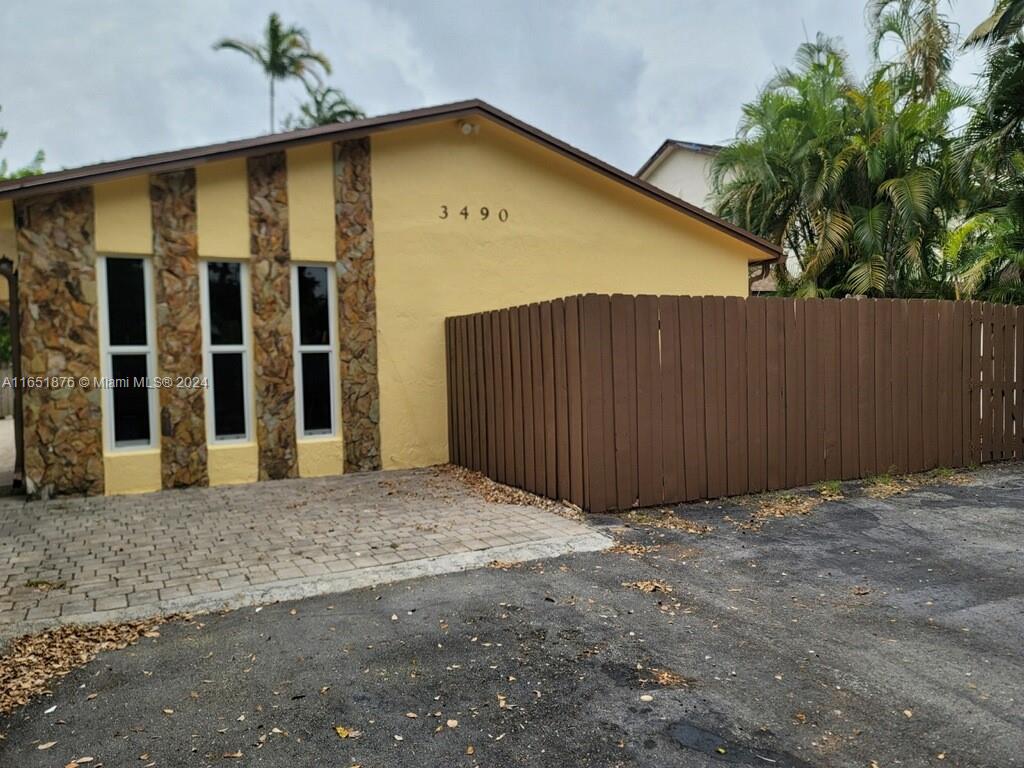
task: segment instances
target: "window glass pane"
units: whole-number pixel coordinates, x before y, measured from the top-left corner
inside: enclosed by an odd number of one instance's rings
[[[300,343],[304,345],[311,344],[329,344],[328,269],[324,267],[301,266],[297,268],[300,328]]]
[[[143,345],[147,344],[144,268],[142,259],[108,258],[106,262],[106,296],[108,307],[109,344],[114,345]]]
[[[148,443],[150,439],[149,398],[145,382],[147,375],[147,359],[145,354],[116,354],[112,356],[111,367],[115,385],[112,392],[113,402],[114,445],[137,443]]]
[[[219,438],[229,438],[246,437],[243,353],[216,353],[212,355],[213,381],[214,417],[215,436]]]
[[[232,262],[209,262],[207,266],[209,296],[210,338],[213,345],[242,343],[242,304],[241,281],[241,264]]]
[[[305,434],[332,432],[331,403],[330,354],[325,353],[301,353],[304,430]]]

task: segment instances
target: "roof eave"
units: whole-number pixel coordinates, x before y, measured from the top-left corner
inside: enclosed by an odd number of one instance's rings
[[[264,154],[280,149],[314,143],[342,136],[346,139],[358,139],[381,131],[397,129],[442,118],[455,118],[476,112],[482,103],[476,99],[317,127],[255,137],[101,163],[27,177],[0,183],[0,200],[34,194],[54,192],[140,173],[162,173],[232,158]]]

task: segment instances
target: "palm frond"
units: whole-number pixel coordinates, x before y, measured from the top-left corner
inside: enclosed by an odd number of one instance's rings
[[[845,284],[850,293],[856,295],[867,295],[871,294],[884,295],[889,273],[888,265],[884,257],[877,254],[854,263],[846,275]]]

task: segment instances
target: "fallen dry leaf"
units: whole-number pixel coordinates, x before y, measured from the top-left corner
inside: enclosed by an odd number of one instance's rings
[[[338,736],[342,739],[354,739],[358,738],[362,735],[362,731],[347,728],[341,725],[337,725],[334,729]]]
[[[475,753],[475,749],[473,745],[469,745],[466,747],[465,754],[468,755],[474,755]]]
[[[448,719],[446,723],[447,727],[453,729],[458,727],[459,722],[455,719]]]
[[[492,560],[487,565],[488,568],[508,571],[522,568],[524,564],[510,561]]]
[[[668,669],[656,668],[652,668],[647,671],[648,674],[640,677],[641,684],[648,682],[652,682],[658,686],[671,688],[684,687],[690,687],[696,684],[696,680],[685,676]]]
[[[240,750],[234,752],[228,753],[224,753],[223,756],[224,758],[235,759],[239,759],[243,757],[243,752]]]
[[[673,591],[671,586],[661,580],[640,580],[642,581],[626,582],[622,583],[622,586],[629,588],[638,590],[645,593],[652,593],[656,592],[669,593]]]
[[[36,589],[43,592],[48,592],[53,590],[62,589],[66,586],[66,581],[51,581],[44,579],[30,579],[25,584],[26,587]]]
[[[51,748],[56,745],[57,741],[50,741],[37,745],[37,750],[47,750]]]

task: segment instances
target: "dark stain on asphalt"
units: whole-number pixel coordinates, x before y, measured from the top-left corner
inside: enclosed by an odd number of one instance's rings
[[[765,749],[751,748],[725,738],[714,732],[685,721],[673,723],[669,728],[670,737],[684,748],[710,757],[717,762],[747,766],[773,766],[777,768],[814,768],[809,763],[796,757]]]

